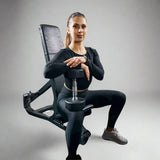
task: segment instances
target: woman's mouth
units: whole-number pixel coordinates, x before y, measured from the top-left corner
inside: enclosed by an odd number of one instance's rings
[[[77,35],[78,38],[83,38],[83,35]]]

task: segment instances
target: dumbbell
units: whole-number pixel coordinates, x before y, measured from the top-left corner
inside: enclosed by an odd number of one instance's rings
[[[68,78],[72,79],[72,97],[69,97],[66,101],[65,99],[66,107],[67,109],[71,111],[79,111],[83,110],[83,109],[85,106],[85,99],[80,97],[77,97],[77,79],[80,78],[84,77],[85,75],[84,70],[82,69],[73,69],[66,74]]]

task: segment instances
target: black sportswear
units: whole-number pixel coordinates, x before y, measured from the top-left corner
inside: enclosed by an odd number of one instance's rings
[[[65,79],[65,83],[67,87],[71,89],[72,87],[72,80],[68,78],[67,79],[66,73],[71,69],[75,69],[75,68],[79,69],[81,68],[81,64],[78,65],[78,66],[71,68],[64,63],[64,61],[75,56],[84,56],[84,55],[80,55],[74,52],[68,47],[64,49],[61,49],[50,62],[46,64],[45,68],[44,73],[45,78],[54,78],[62,74],[64,74]],[[85,47],[87,52],[85,55],[86,56],[88,60],[88,65],[90,73],[90,80],[88,81],[86,76],[82,78],[77,79],[77,88],[78,90],[82,90],[88,88],[92,80],[92,76],[99,80],[102,80],[104,75],[104,70],[99,58],[99,56],[96,50],[92,48],[88,47]]]

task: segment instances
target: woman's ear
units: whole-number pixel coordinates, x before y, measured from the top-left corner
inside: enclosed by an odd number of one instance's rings
[[[68,26],[67,29],[68,34],[70,34],[70,30]]]

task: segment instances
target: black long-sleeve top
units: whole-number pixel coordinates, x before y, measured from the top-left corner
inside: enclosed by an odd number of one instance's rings
[[[51,79],[56,77],[62,74],[64,74],[65,79],[65,83],[67,87],[71,89],[72,87],[72,80],[67,77],[65,73],[70,70],[73,69],[79,69],[81,68],[81,64],[78,65],[78,66],[71,68],[64,63],[64,61],[75,56],[84,56],[78,54],[73,51],[68,47],[64,49],[62,49],[57,53],[56,54],[51,61],[46,64],[44,72],[44,76],[45,78],[49,78]],[[89,62],[88,65],[90,73],[90,80],[88,81],[86,76],[82,78],[77,79],[77,88],[78,90],[82,90],[88,88],[92,80],[92,76],[99,80],[102,80],[104,76],[104,70],[99,58],[99,56],[96,50],[90,47],[85,47],[87,51],[88,52],[84,55],[88,58]]]

